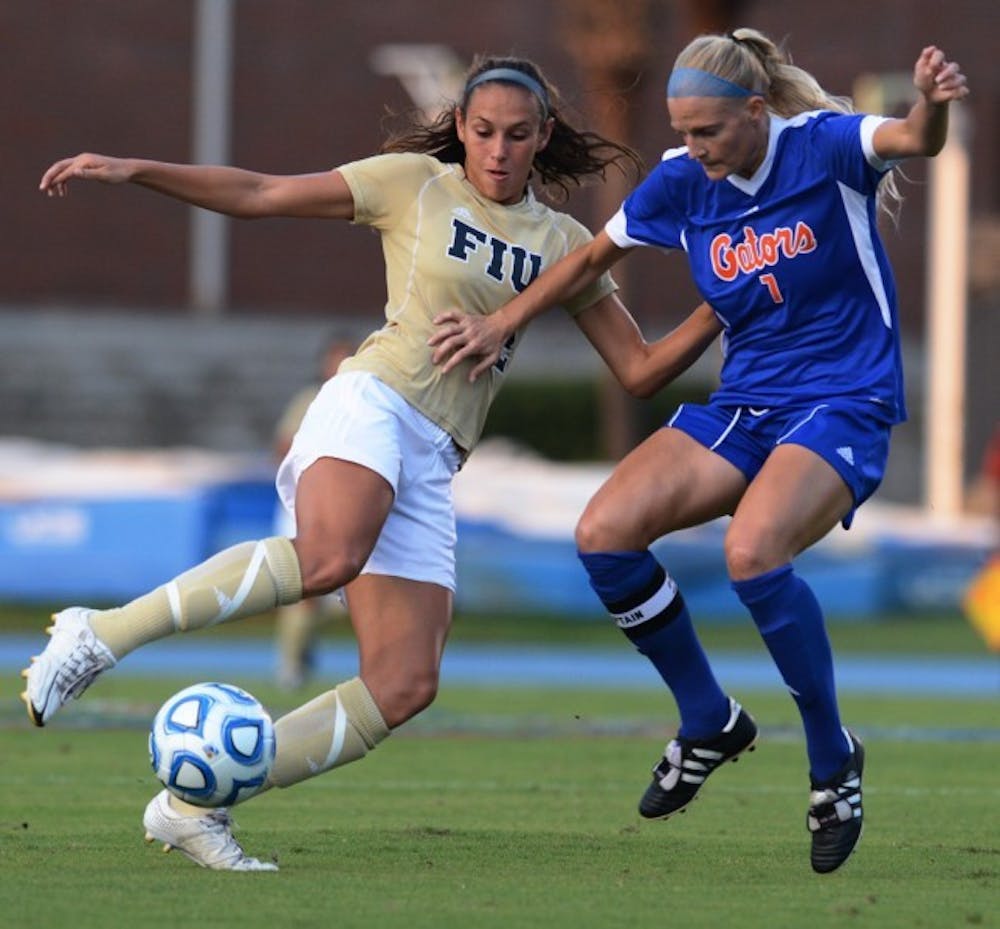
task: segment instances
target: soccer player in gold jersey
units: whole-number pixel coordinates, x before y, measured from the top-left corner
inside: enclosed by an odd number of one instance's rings
[[[295,518],[295,535],[235,545],[121,608],[102,610],[71,607],[57,614],[45,651],[26,670],[25,700],[32,722],[42,727],[64,703],[79,696],[97,676],[144,643],[344,589],[359,649],[360,673],[276,721],[277,754],[268,785],[283,788],[364,756],[393,730],[429,705],[437,693],[440,661],[453,614],[455,530],[450,480],[475,444],[522,335],[515,332],[487,374],[470,383],[467,369],[444,374],[431,358],[435,315],[452,305],[489,315],[526,287],[540,272],[591,238],[582,224],[536,199],[531,179],[556,192],[615,165],[624,168],[637,161],[631,151],[595,134],[576,130],[564,117],[558,92],[531,62],[515,58],[481,58],[471,68],[459,101],[430,126],[414,121],[386,141],[380,155],[312,174],[278,177],[230,167],[182,165],[85,153],[56,162],[44,174],[39,188],[51,196],[63,196],[72,181],[131,182],[194,205],[236,217],[307,217],[346,220],[380,232],[386,266],[386,323],[365,340],[314,400],[277,474],[278,493]],[[617,297],[612,278],[603,274],[564,306],[627,390],[646,396],[687,367],[717,335],[717,323],[703,304],[675,331],[649,344]],[[190,807],[164,790],[151,801],[143,818],[148,839],[176,848],[205,868],[273,871],[276,865],[247,856],[233,836],[227,811]]]

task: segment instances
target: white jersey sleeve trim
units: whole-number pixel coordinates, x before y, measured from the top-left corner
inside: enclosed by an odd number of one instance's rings
[[[686,146],[681,146],[679,147],[673,147],[664,151],[661,157],[661,161],[666,161],[676,157],[680,157],[687,154],[688,150]]]
[[[605,231],[614,244],[620,248],[625,249],[648,244],[628,235],[627,230],[627,220],[624,207],[620,207],[618,211],[609,219],[605,226]]]
[[[874,149],[873,136],[878,127],[889,120],[888,117],[868,115],[863,118],[860,125],[860,139],[863,152],[869,164],[878,171],[886,172],[892,169],[898,162],[894,161],[885,161],[878,156]]]

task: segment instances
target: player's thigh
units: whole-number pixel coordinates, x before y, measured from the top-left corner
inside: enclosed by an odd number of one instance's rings
[[[397,725],[430,702],[436,693],[441,660],[451,623],[453,598],[452,591],[443,585],[393,576],[365,573],[346,587],[347,608],[358,643],[361,675],[390,725]]]
[[[775,448],[745,492],[735,512],[727,533],[725,545],[727,564],[733,579],[745,579],[781,566],[823,537],[849,513],[854,504],[851,491],[836,470],[815,452],[799,445],[783,444]]]
[[[623,459],[588,504],[577,526],[577,545],[583,551],[640,550],[668,532],[703,523],[733,511],[746,487],[746,481],[739,469],[679,429],[664,427],[654,433]]]
[[[309,465],[302,474],[296,487],[295,506],[296,536],[294,542],[302,570],[304,591],[308,594],[327,592],[351,580],[362,568],[375,545],[393,503],[394,495],[391,485],[378,473],[360,464],[324,456]]]

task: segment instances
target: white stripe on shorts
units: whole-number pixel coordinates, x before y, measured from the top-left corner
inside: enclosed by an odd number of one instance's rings
[[[830,405],[825,403],[816,406],[803,418],[796,423],[792,428],[776,439],[775,445],[779,444],[792,435],[800,428],[806,424],[822,410]]]
[[[738,408],[735,413],[730,422],[726,428],[715,442],[710,446],[710,450],[714,450],[721,444],[736,425],[740,417],[743,408]]]

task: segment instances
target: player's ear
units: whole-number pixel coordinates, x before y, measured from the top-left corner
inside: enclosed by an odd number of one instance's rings
[[[544,149],[550,141],[554,124],[554,117],[548,117],[541,125],[539,133],[539,142],[535,151],[540,151]]]
[[[766,102],[763,96],[755,94],[748,98],[745,105],[748,114],[752,120],[756,121],[767,115],[767,111]]]
[[[465,143],[465,126],[464,115],[460,107],[456,105],[454,113],[456,133],[460,142],[464,145]]]

